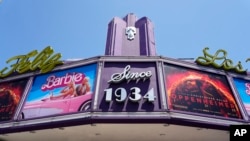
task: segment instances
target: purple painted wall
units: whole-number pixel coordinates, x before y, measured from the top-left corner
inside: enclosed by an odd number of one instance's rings
[[[134,14],[130,13],[122,19],[117,17],[113,18],[113,19],[108,25],[108,31],[107,35],[106,46],[105,55],[118,56],[154,56],[156,55],[156,51],[154,35],[154,31],[152,22],[146,17],[140,18],[142,19],[137,20],[137,18]],[[135,27],[136,29],[136,33],[134,34],[134,38],[130,40],[128,39],[128,35],[126,35],[126,28],[129,27]]]

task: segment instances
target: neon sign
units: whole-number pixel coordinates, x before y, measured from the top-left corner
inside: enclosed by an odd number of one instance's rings
[[[8,67],[6,67],[1,70],[0,71],[0,78],[4,78],[10,75],[15,72],[19,73],[21,74],[29,71],[33,71],[40,70],[41,73],[45,73],[51,71],[55,66],[63,64],[63,62],[59,60],[61,59],[61,53],[54,54],[53,55],[54,51],[50,46],[48,46],[39,53],[38,52],[37,50],[34,50],[25,55],[20,55],[12,57],[5,62],[8,64],[11,62],[16,61],[16,62],[12,64]],[[29,59],[33,57],[35,58],[32,60]]]
[[[244,74],[246,74],[247,69],[243,69],[243,67],[240,61],[236,64],[234,64],[232,60],[227,58],[227,53],[226,51],[221,49],[216,51],[217,52],[213,55],[209,54],[208,52],[209,48],[207,47],[203,49],[203,56],[198,57],[195,62],[201,65],[208,66],[213,66],[214,68],[221,69],[228,71],[233,71],[237,73]],[[215,61],[223,61],[222,63],[218,63]],[[250,61],[250,59],[249,57],[246,61],[246,62]]]

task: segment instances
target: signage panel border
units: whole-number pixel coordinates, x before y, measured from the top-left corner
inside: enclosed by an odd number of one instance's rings
[[[239,100],[239,103],[241,103],[243,112],[245,113],[246,117],[247,120],[250,121],[250,111],[249,109],[249,113],[244,104],[244,100],[242,98],[243,92],[240,92],[239,88],[237,86],[238,83],[239,87],[241,87],[240,82],[238,82],[236,85],[236,79],[240,80],[241,82],[246,81],[244,82],[249,82],[250,84],[250,78],[248,77],[249,78],[243,77],[238,77],[234,75],[229,75],[230,82],[232,83],[233,91],[234,89],[235,93],[237,96]],[[245,90],[246,92],[249,88],[247,90],[247,86],[245,86]],[[249,98],[250,100],[250,96],[249,94]],[[244,97],[247,98],[247,97],[248,96]]]
[[[162,59],[163,66],[166,64],[168,64],[172,66],[176,66],[182,68],[194,70],[200,72],[201,72],[218,75],[225,77],[225,78],[228,83],[229,89],[230,89],[238,107],[241,115],[243,117],[240,119],[230,118],[226,118],[224,117],[211,115],[196,113],[183,111],[170,109],[169,107],[169,103],[167,103],[168,109],[167,111],[175,113],[181,113],[189,115],[194,115],[198,117],[198,119],[201,118],[215,118],[225,120],[237,121],[241,122],[245,122],[247,119],[247,118],[244,111],[242,107],[242,103],[240,102],[238,97],[236,93],[235,92],[230,79],[229,78],[227,74],[228,74],[221,70],[217,70],[200,66],[197,65],[192,62],[190,62],[179,60],[164,58],[166,59]],[[164,77],[164,82],[166,82],[166,75],[167,74],[163,73]],[[165,87],[166,96],[167,95],[168,95],[167,92],[168,87]],[[167,102],[168,100],[168,96],[166,98]],[[164,73],[164,68],[163,71]],[[183,119],[185,119],[184,117]]]
[[[161,63],[161,62],[158,57],[154,59],[146,60],[145,60],[140,57],[121,57],[121,59],[115,59],[116,57],[107,58],[105,57],[101,59],[100,60],[100,67],[101,69],[99,71],[100,77],[99,75],[98,82],[99,80],[100,85],[97,84],[97,89],[99,89],[95,95],[94,100],[94,109],[93,109],[95,113],[99,113],[100,111],[99,107],[98,102],[100,99],[101,98],[97,96],[102,92],[100,84],[101,85],[102,82],[101,81],[99,78],[101,78],[106,74],[102,74],[105,72],[103,72],[105,68],[105,64],[114,63],[122,63],[127,67],[125,64],[146,63],[150,63],[154,64],[155,74],[154,74],[157,81],[158,82],[153,82],[158,84],[157,86],[158,96],[157,96],[160,101],[159,102],[159,103],[161,107],[161,112],[164,112],[164,109],[166,109],[166,104],[165,106],[162,102],[162,99],[165,99],[164,94],[162,94],[162,89],[164,89],[162,86],[161,78],[159,78],[159,72],[162,72]],[[142,75],[144,77],[147,72],[147,70],[142,70],[142,73],[141,71],[137,72],[131,71],[132,74],[133,73],[137,73]],[[105,113],[109,114],[107,115],[112,115],[117,116],[117,112],[115,111],[111,112],[111,111],[108,112],[104,112],[104,114],[97,114],[100,115],[105,115]],[[132,116],[137,114],[135,113],[145,113],[149,114],[150,113],[139,111],[134,111],[132,112],[136,114],[133,114],[128,117],[132,118],[135,116]],[[128,113],[125,111],[123,111],[119,113]],[[143,81],[142,78],[138,81]],[[130,82],[135,80],[129,80]],[[151,78],[147,78],[145,79],[149,79]],[[149,117],[148,115],[145,116]],[[132,61],[129,60],[132,59]],[[130,72],[126,72],[129,73],[131,73]],[[129,69],[131,68],[127,68]],[[114,90],[113,92],[115,92]],[[157,112],[156,110],[155,112]]]
[[[18,115],[20,107],[22,106],[23,100],[29,88],[31,82],[31,78],[23,78],[21,79],[15,79],[11,81],[7,82],[1,82],[0,84],[1,90],[0,88],[1,98],[1,108],[0,106],[1,111],[1,120],[0,122],[3,123],[12,122],[16,121],[16,115]],[[3,114],[2,113],[6,113],[3,115],[7,117],[3,117],[2,116]],[[2,119],[3,118],[7,118],[9,119]],[[9,117],[8,116],[12,115]]]
[[[33,118],[25,119],[21,119],[20,116],[22,114],[22,110],[30,92],[34,83],[35,77],[33,77],[30,89],[29,90],[25,96],[23,101],[22,106],[19,111],[18,115],[16,117],[16,121],[20,122],[20,126],[23,122],[26,126],[26,123],[29,123],[29,125],[38,124],[37,122],[42,120],[41,124],[50,123],[56,123],[65,120],[65,121],[72,120],[74,121],[75,120],[86,117],[87,118],[91,117],[92,106],[94,102],[93,103],[94,94],[96,93],[96,89],[98,70],[99,68],[98,63],[98,59],[97,61],[94,57],[94,60],[86,60],[88,61],[81,60],[76,62],[70,63],[66,66],[58,68],[47,74],[53,74],[54,74],[62,72],[67,72],[67,70],[71,71],[73,69],[80,69],[85,67],[86,66],[91,65],[95,65],[95,74],[92,74],[96,77],[94,78],[93,79],[93,86],[92,90],[93,90],[91,102],[90,112],[78,112],[68,113],[56,115],[44,116]],[[41,77],[39,76],[47,75],[45,74],[38,74],[40,75],[36,75],[36,77]],[[88,120],[90,119],[85,119]]]

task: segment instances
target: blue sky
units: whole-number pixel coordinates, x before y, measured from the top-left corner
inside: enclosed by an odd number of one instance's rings
[[[10,57],[25,54],[33,50],[40,51],[49,45],[53,47],[54,51],[62,54],[62,59],[81,58],[88,58],[104,54],[108,23],[115,16],[123,18],[127,13],[135,13],[138,18],[146,16],[154,23],[154,31],[158,55],[174,58],[196,58],[202,55],[202,48],[209,47],[212,54],[219,49],[225,49],[228,53],[228,57],[235,62],[242,61],[245,68],[250,69],[250,63],[244,63],[247,58],[250,58],[250,0],[162,0],[157,1],[141,0],[63,0],[0,0],[0,59],[0,69],[6,66],[10,66],[6,62]]]

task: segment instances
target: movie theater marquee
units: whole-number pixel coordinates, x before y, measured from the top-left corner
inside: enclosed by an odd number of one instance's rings
[[[156,56],[149,57],[143,56],[135,56],[131,57],[121,56],[119,58],[110,56],[101,56],[73,62],[59,66],[47,73],[26,74],[22,74],[15,76],[9,76],[10,82],[2,81],[0,84],[0,94],[2,99],[7,96],[12,97],[14,101],[9,101],[6,105],[0,104],[0,119],[2,123],[0,130],[2,132],[10,132],[13,130],[3,130],[6,128],[29,130],[29,126],[35,127],[39,128],[43,126],[50,127],[52,122],[54,127],[60,127],[62,123],[66,122],[73,125],[80,121],[84,124],[97,121],[110,122],[115,121],[120,118],[132,121],[138,119],[139,116],[144,119],[143,122],[157,121],[166,123],[172,120],[176,121],[180,124],[186,124],[191,122],[203,124],[211,128],[215,125],[222,129],[232,124],[238,124],[249,123],[249,88],[250,78],[238,74],[219,71],[211,67],[200,66],[194,63],[173,59]],[[60,96],[65,89],[70,89],[70,86],[77,91],[77,94],[66,96]]]

